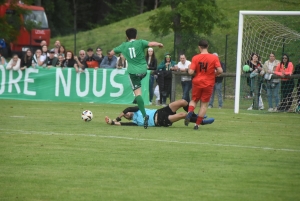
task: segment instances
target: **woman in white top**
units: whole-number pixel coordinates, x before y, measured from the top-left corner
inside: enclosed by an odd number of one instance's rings
[[[274,53],[270,53],[269,58],[270,59],[266,61],[263,66],[263,69],[260,74],[263,75],[264,75],[264,79],[266,80],[267,86],[267,96],[269,108],[268,110],[269,112],[273,112],[276,111],[279,104],[279,93],[280,79],[271,79],[272,75],[274,72],[276,68],[276,67],[280,62],[280,61],[275,59],[275,57]],[[273,105],[273,98],[275,101],[275,105]]]
[[[37,49],[32,59],[32,66],[33,68],[39,66],[39,67],[43,66],[44,62],[44,58],[45,59],[42,55],[42,53],[41,49]]]
[[[19,58],[17,54],[14,54],[12,58],[9,62],[6,67],[7,70],[11,70],[18,71],[20,68],[21,59]]]

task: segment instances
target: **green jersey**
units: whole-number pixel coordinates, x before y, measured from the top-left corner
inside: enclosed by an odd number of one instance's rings
[[[128,63],[127,71],[131,74],[139,74],[146,73],[147,71],[147,64],[145,59],[144,50],[144,49],[148,47],[149,42],[145,40],[130,40],[132,41],[122,43],[121,45],[113,49],[116,54],[122,53],[126,59]]]

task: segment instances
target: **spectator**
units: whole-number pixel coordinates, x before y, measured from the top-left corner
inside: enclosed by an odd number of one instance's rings
[[[32,62],[32,66],[33,68],[38,67],[39,67],[43,66],[44,62],[44,58],[41,56],[42,52],[41,49],[37,49],[34,55],[33,54]]]
[[[42,52],[41,57],[43,57],[44,61],[44,63],[47,63],[47,57],[49,56],[48,53],[48,47],[45,45],[43,45],[42,48]]]
[[[281,61],[277,66],[275,70],[275,74],[281,77],[281,102],[277,109],[279,110],[277,111],[288,111],[292,103],[291,91],[292,92],[293,92],[294,86],[294,80],[290,78],[288,78],[292,75],[293,71],[293,67],[294,69],[292,62],[289,61],[289,57],[287,54],[283,54]]]
[[[298,99],[296,111],[297,112],[299,113],[300,111],[300,78],[299,78],[295,80],[297,84],[296,83],[297,93],[297,97]],[[299,62],[295,67],[294,75],[295,74],[300,75],[300,56],[299,58]]]
[[[47,46],[47,42],[44,40],[42,40],[40,44],[41,48],[44,46]]]
[[[254,98],[258,98],[258,109],[263,110],[264,108],[264,106],[261,95],[262,85],[262,76],[260,76],[260,72],[262,71],[262,65],[259,61],[259,55],[256,53],[252,53],[251,56],[251,60],[246,62],[247,65],[249,65],[250,69],[251,70],[247,72],[249,73],[250,72],[250,77],[249,76],[250,83],[249,81],[250,87],[250,93],[252,98],[253,96],[253,102],[251,106],[247,109],[252,111],[254,103],[256,101]],[[254,93],[255,90],[258,93],[256,94]],[[255,97],[254,97],[255,94],[257,96]]]
[[[47,67],[56,67],[56,66],[58,63],[58,59],[59,58],[55,57],[55,50],[53,49],[51,49],[49,55],[47,59],[47,64],[46,62]]]
[[[75,69],[77,68],[78,68],[75,60],[74,57],[74,55],[72,51],[67,51],[66,54],[66,58],[65,58],[63,66],[66,67],[71,68],[75,68]],[[76,68],[75,67],[74,67],[76,64]]]
[[[5,40],[0,38],[0,55],[4,56],[5,58],[8,54],[8,52],[6,51],[8,51],[6,47],[7,47],[7,45],[5,41]],[[1,66],[1,62],[0,60],[0,64]],[[4,65],[3,63],[2,65]]]
[[[26,53],[22,59],[21,60],[21,68],[19,69],[24,70],[29,67],[32,66],[32,60],[33,56],[32,55],[32,51],[29,49],[27,49]]]
[[[249,60],[244,64],[249,65],[250,69],[248,70],[250,71],[244,72],[249,74],[251,73],[256,69],[258,69],[260,71],[262,70],[262,66],[260,62],[259,61],[259,55],[256,53],[252,53],[250,56],[250,60]],[[252,98],[253,94],[253,89],[254,91],[253,87],[254,87],[250,77],[247,77],[247,83],[250,88],[250,92],[248,98]]]
[[[100,62],[100,58],[96,55],[93,53],[93,49],[92,48],[88,48],[87,51],[87,56],[85,58],[84,63],[84,67],[83,69],[87,68],[91,68],[98,69],[99,67]]]
[[[84,69],[84,60],[86,55],[84,50],[80,50],[79,53],[79,58],[78,56],[74,56],[74,58],[76,62],[76,64],[77,64],[75,68],[76,72],[80,72],[83,67]]]
[[[64,67],[64,63],[65,63],[64,60],[65,62],[65,58],[61,55],[58,55],[58,62],[56,66],[57,67]]]
[[[222,92],[222,85],[223,77],[218,76],[215,78],[215,82],[211,98],[210,99],[208,108],[212,108],[213,106],[215,92],[217,92],[218,99],[218,103],[219,109],[221,109],[223,105]],[[220,61],[220,62],[223,72],[226,72],[225,64],[224,63]],[[216,53],[212,53],[215,55],[218,57],[218,54]]]
[[[185,101],[190,102],[190,91],[192,87],[192,85],[191,76],[181,76],[181,83],[183,92],[182,99],[187,100]],[[178,70],[182,72],[187,72],[188,68],[191,63],[191,62],[187,60],[185,55],[183,54],[181,55],[180,56],[180,61],[177,65]]]
[[[84,67],[84,60],[86,55],[84,50],[80,50],[79,52],[79,56],[74,55],[74,59],[76,63],[75,67],[74,65],[76,72],[81,72],[83,67]]]
[[[17,54],[14,54],[12,58],[9,62],[6,67],[7,70],[11,70],[18,71],[20,69],[21,59],[19,58]]]
[[[154,88],[153,87],[155,78],[154,71],[158,70],[157,69],[157,60],[155,56],[155,52],[154,52],[153,48],[149,47],[147,51],[145,59],[146,59],[147,65],[147,69],[150,70],[151,70],[149,81],[149,96],[150,104],[152,104],[153,96],[154,92]]]
[[[192,99],[189,104],[188,109],[188,113],[186,117],[184,122],[186,126],[188,125],[194,112],[196,105],[200,100],[200,107],[198,115],[194,129],[198,130],[199,126],[203,120],[205,116],[208,105],[213,89],[215,81],[215,77],[220,75],[223,71],[218,57],[208,52],[208,42],[205,40],[201,40],[198,46],[200,53],[193,57],[188,72],[191,75],[195,75],[192,81]]]
[[[102,49],[99,47],[97,47],[96,51],[96,55],[100,58],[99,63],[99,68],[100,66],[100,65],[104,57],[103,52],[102,54]]]
[[[158,78],[157,79],[159,87],[160,92],[161,104],[164,106],[166,106],[166,100],[169,95],[170,97],[171,91],[172,79],[172,75],[171,71],[173,71],[177,69],[175,66],[175,61],[171,60],[171,56],[168,52],[167,54],[166,52],[164,61],[161,62],[158,66],[157,74]]]
[[[7,64],[5,59],[2,55],[2,51],[0,51],[0,65],[6,66]]]
[[[59,52],[59,47],[60,49],[61,44],[59,40],[57,40],[56,42],[55,40],[54,47],[55,48],[53,48],[55,52],[54,56],[57,57]]]
[[[62,55],[65,59],[66,55],[66,51],[65,46],[61,45],[59,48],[58,55]]]
[[[116,68],[117,58],[115,55],[111,55],[110,52],[112,51],[108,50],[110,51],[107,51],[107,56],[104,57],[100,65],[101,68]]]
[[[263,66],[263,70],[261,72],[262,75],[264,75],[264,78],[266,82],[267,94],[268,103],[269,107],[268,112],[271,112],[276,111],[279,104],[279,93],[280,79],[271,79],[272,75],[274,72],[276,68],[276,66],[281,62],[278,60],[276,60],[275,55],[274,53],[270,53],[269,58],[270,59],[266,61]],[[275,100],[275,104],[273,108],[273,99]]]
[[[128,64],[126,58],[121,54],[123,53],[120,53],[118,59],[117,57],[117,61],[116,68],[120,69],[127,68]]]

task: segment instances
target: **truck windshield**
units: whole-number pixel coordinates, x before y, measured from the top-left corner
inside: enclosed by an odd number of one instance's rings
[[[39,11],[33,10],[28,13],[24,15],[24,20],[26,24],[26,21],[31,21],[37,24],[37,26],[41,29],[47,29],[48,27],[48,23],[46,15],[44,11]]]

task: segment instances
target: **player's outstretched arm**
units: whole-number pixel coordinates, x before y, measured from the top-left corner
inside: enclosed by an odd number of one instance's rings
[[[110,125],[116,125],[121,126],[121,123],[110,119],[107,115],[105,118],[105,122]]]
[[[110,125],[125,126],[139,126],[135,123],[131,122],[124,122],[122,123],[117,121],[111,120],[107,115],[105,118],[106,123]]]
[[[153,42],[149,42],[148,45],[150,47],[158,47],[162,48],[163,46],[163,44],[158,42],[152,41]]]

